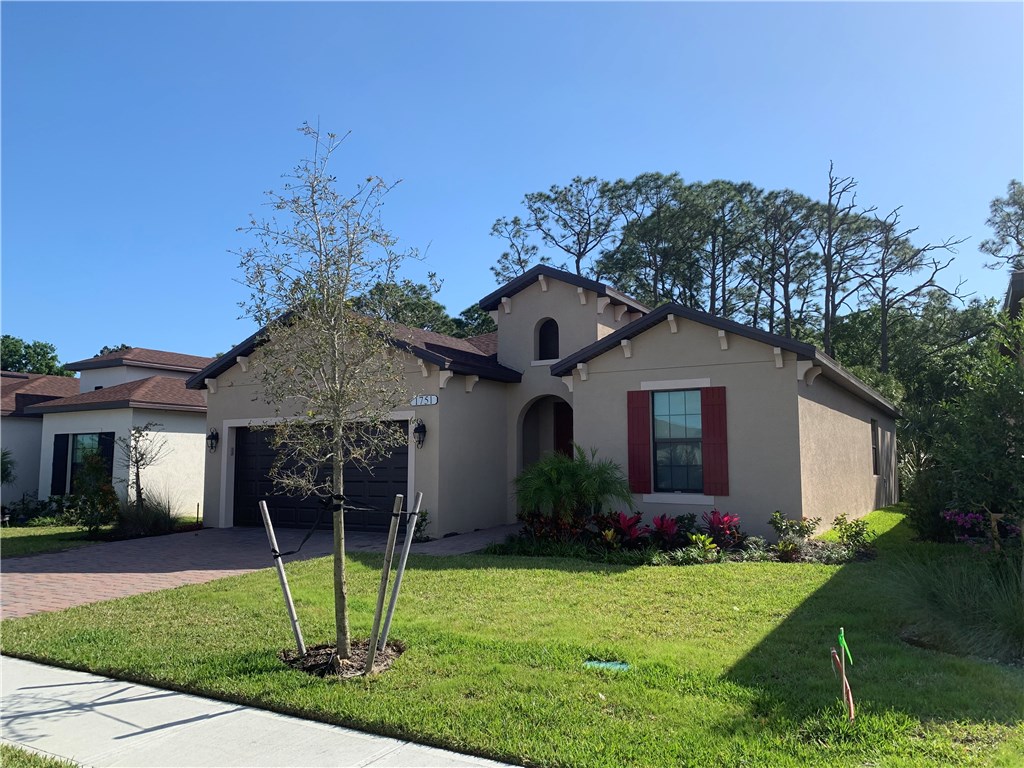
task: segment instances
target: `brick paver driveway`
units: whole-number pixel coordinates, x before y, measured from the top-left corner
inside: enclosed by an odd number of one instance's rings
[[[3,559],[0,565],[0,618],[12,618],[190,584],[200,583],[273,566],[267,538],[262,528],[213,529],[119,542],[103,543],[62,552]],[[491,541],[500,541],[518,526],[504,526],[415,545],[413,551],[425,554],[450,555],[476,551]],[[317,531],[304,546],[300,554],[288,557],[287,561],[324,556],[331,552],[332,538],[330,531]],[[381,551],[384,547],[384,534],[348,532],[346,536],[347,551]],[[278,544],[282,551],[292,550],[306,533],[302,530],[282,529],[277,531]]]

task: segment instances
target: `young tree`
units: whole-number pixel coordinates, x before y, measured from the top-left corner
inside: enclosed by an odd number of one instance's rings
[[[145,425],[132,427],[128,436],[116,438],[115,442],[119,452],[119,465],[128,471],[127,486],[129,501],[134,497],[134,503],[137,513],[141,514],[144,506],[144,492],[142,482],[142,471],[160,462],[168,451],[166,439],[158,434],[162,424],[148,421]]]
[[[344,139],[305,124],[299,131],[312,142],[312,153],[285,176],[281,191],[267,193],[272,214],[266,220],[254,217],[242,231],[252,236],[256,244],[238,252],[249,297],[241,306],[262,328],[262,343],[253,365],[264,398],[282,418],[271,427],[277,458],[271,473],[277,487],[285,492],[333,498],[335,624],[337,649],[332,663],[336,670],[352,654],[347,604],[342,470],[347,461],[370,462],[408,439],[391,427],[390,412],[408,397],[403,360],[387,316],[386,296],[380,312],[362,316],[351,309],[354,298],[368,295],[377,283],[394,284],[400,263],[416,253],[396,250],[396,238],[382,225],[380,208],[392,187],[377,177],[368,177],[349,192],[340,192],[328,165]]]
[[[2,348],[0,348],[0,361],[4,370],[18,372],[32,373],[73,377],[75,373],[66,369],[59,363],[55,345],[40,341],[26,342],[20,338],[5,333],[2,337]]]
[[[994,237],[983,241],[980,245],[981,251],[998,260],[994,263],[985,266],[996,268],[1005,265],[1014,270],[1024,269],[1024,184],[1016,180],[1011,180],[1008,185],[1006,198],[995,198],[990,205],[990,216],[986,223],[994,231]]]

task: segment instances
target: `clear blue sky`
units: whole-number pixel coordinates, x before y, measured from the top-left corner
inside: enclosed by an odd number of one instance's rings
[[[516,214],[522,195],[583,174],[612,179],[650,171],[678,171],[688,182],[724,178],[821,197],[830,161],[860,182],[858,200],[886,211],[899,205],[921,241],[967,236],[954,268],[980,296],[1002,295],[1006,275],[983,271],[976,245],[987,236],[988,203],[1024,172],[1024,16],[1023,4],[736,4],[514,4],[2,3],[2,332],[55,343],[64,362],[89,357],[104,345],[120,343],[197,354],[223,352],[254,330],[239,314],[238,260],[228,252],[246,242],[236,230],[308,148],[296,129],[305,119],[350,137],[335,169],[343,184],[371,173],[403,181],[386,204],[386,224],[406,243],[428,253],[408,276],[421,279],[429,268],[445,279],[439,298],[454,315],[494,289],[489,267],[502,249],[488,231],[497,216]]]

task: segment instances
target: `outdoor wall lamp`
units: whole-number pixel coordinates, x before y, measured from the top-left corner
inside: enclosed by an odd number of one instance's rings
[[[427,430],[424,422],[420,419],[416,419],[414,428],[413,429],[413,437],[417,448],[422,448],[424,443]]]
[[[220,439],[219,433],[215,428],[211,428],[206,440],[210,453],[215,453]]]

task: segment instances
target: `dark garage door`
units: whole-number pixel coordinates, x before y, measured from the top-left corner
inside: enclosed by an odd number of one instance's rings
[[[284,527],[310,527],[322,507],[319,499],[290,497],[275,493],[268,475],[275,456],[268,431],[240,428],[236,431],[235,454],[234,524],[239,526],[262,525],[257,502],[266,499],[274,525]],[[401,446],[369,471],[351,464],[344,469],[344,491],[348,502],[356,506],[392,510],[395,494],[407,495],[408,465],[408,446]],[[346,530],[386,531],[390,523],[390,512],[351,511],[345,514]],[[327,511],[322,515],[320,527],[331,528],[331,515]],[[408,422],[399,422],[404,429]]]

